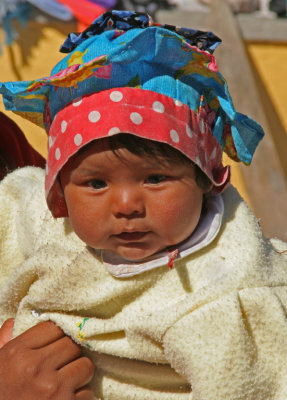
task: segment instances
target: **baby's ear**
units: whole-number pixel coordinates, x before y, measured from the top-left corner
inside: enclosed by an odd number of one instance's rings
[[[52,214],[54,218],[65,218],[69,216],[63,190],[60,181],[59,176],[55,181],[47,197],[47,201],[48,207]]]

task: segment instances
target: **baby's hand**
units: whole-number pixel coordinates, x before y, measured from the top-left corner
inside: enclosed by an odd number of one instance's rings
[[[62,330],[50,321],[39,324],[33,327],[14,339],[10,341],[13,324],[13,320],[7,320],[0,330],[0,400],[88,400],[92,400],[93,396],[92,392],[87,386],[94,374],[94,365],[90,359],[81,355],[81,348],[65,335]]]

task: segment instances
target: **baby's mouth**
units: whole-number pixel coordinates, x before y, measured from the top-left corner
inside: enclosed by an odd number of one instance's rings
[[[126,241],[136,241],[141,239],[149,232],[144,232],[135,231],[131,232],[123,232],[114,236],[117,237],[119,239]]]

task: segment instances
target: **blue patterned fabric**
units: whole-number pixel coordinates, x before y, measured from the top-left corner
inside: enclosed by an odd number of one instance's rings
[[[120,87],[135,87],[160,93],[188,105],[194,112],[205,116],[214,135],[222,148],[232,159],[249,164],[256,148],[264,133],[260,125],[248,117],[239,113],[234,109],[226,82],[218,70],[214,57],[211,53],[221,41],[210,32],[202,32],[190,29],[156,24],[147,14],[124,11],[112,11],[104,14],[95,20],[93,24],[80,35],[70,34],[62,46],[62,51],[69,52],[67,56],[55,66],[49,77],[32,81],[3,83],[0,88],[6,108],[17,112],[36,123],[44,124],[48,129],[57,112],[77,97],[108,89]]]

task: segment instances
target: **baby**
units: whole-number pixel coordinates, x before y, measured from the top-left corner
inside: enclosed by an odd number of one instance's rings
[[[54,69],[50,77],[28,82],[6,83],[0,88],[6,107],[46,127],[49,134],[49,148],[46,171],[31,167],[20,169],[7,176],[0,186],[1,278],[0,313],[3,324],[0,334],[0,365],[1,399],[25,399],[182,400],[285,400],[287,395],[287,320],[287,271],[286,244],[265,238],[254,216],[229,182],[231,168],[222,166],[222,150],[235,160],[250,163],[254,151],[263,134],[261,127],[251,119],[235,111],[225,81],[219,72],[212,53],[219,41],[213,33],[155,24],[147,14],[113,11],[102,15],[81,35],[70,34],[61,49],[69,54]],[[12,322],[14,318],[13,340],[9,340]]]

